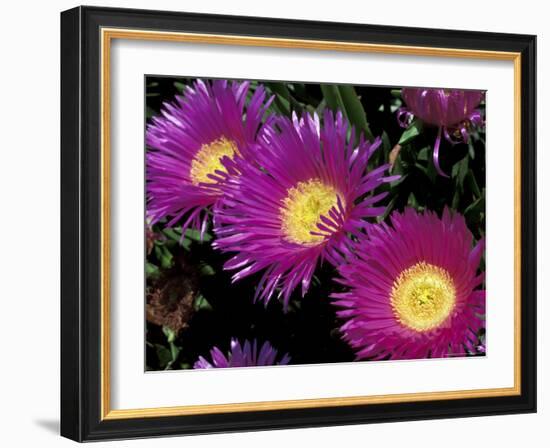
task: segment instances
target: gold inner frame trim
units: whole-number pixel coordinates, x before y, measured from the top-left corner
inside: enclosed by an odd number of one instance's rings
[[[325,407],[408,402],[511,396],[521,394],[521,239],[521,53],[462,49],[313,40],[170,32],[148,31],[132,29],[101,28],[101,35],[101,248],[101,407],[101,420],[194,415],[204,414]],[[514,67],[514,260],[514,387],[467,390],[324,398],[219,404],[127,409],[111,409],[110,370],[110,217],[110,53],[112,39],[177,42],[219,45],[228,45],[368,53],[378,53],[392,55],[403,55],[513,61]]]

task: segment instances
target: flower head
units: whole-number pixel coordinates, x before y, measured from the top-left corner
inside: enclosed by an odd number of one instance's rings
[[[384,165],[370,171],[366,168],[369,157],[380,145],[380,139],[371,144],[361,137],[357,148],[353,143],[355,137],[347,138],[349,129],[340,112],[335,115],[328,111],[324,114],[324,125],[320,127],[318,116],[305,115],[299,120],[295,115],[292,120],[282,119],[265,131],[265,139],[260,143],[264,147],[257,157],[259,166],[241,166],[241,176],[231,178],[223,196],[216,206],[214,227],[218,238],[213,245],[223,251],[236,253],[225,265],[225,269],[239,269],[232,279],[237,280],[263,270],[255,296],[267,302],[278,287],[286,307],[293,290],[301,283],[302,295],[308,290],[314,271],[319,262],[325,259],[337,266],[349,250],[350,241],[349,234],[357,235],[367,222],[363,219],[380,215],[385,209],[374,205],[386,195],[372,193],[380,184],[396,179],[383,176],[389,165]]]
[[[474,112],[483,98],[483,92],[474,90],[438,89],[408,88],[402,88],[402,96],[410,111],[426,123],[435,126],[444,126],[450,128],[457,126]]]
[[[278,352],[273,348],[269,342],[264,342],[258,353],[258,344],[255,339],[251,342],[247,340],[241,345],[237,339],[231,339],[229,354],[225,355],[218,347],[213,347],[210,352],[211,358],[210,362],[201,355],[194,365],[194,369],[259,366],[284,365],[290,363],[290,358],[288,354],[283,355],[277,362]]]
[[[458,356],[474,352],[479,342],[478,333],[484,325],[485,301],[485,289],[479,289],[484,280],[484,273],[478,273],[484,245],[483,240],[474,246],[473,239],[462,215],[445,210],[441,219],[433,212],[418,213],[409,207],[402,214],[395,212],[391,215],[391,225],[385,224],[374,225],[369,228],[368,235],[358,240],[355,258],[339,268],[341,277],[338,281],[349,289],[345,292],[332,294],[339,308],[338,316],[346,321],[341,328],[345,340],[355,349],[358,359],[413,359]]]
[[[439,174],[446,177],[439,165],[439,149],[442,133],[451,144],[462,142],[467,143],[469,138],[469,131],[472,125],[480,126],[483,122],[480,111],[476,109],[484,97],[484,92],[475,90],[437,89],[413,88],[402,88],[402,96],[407,106],[398,110],[398,120],[403,127],[407,127],[412,116],[416,116],[427,124],[438,127],[438,134],[434,148],[434,164]]]
[[[148,147],[146,165],[148,216],[152,224],[165,217],[170,217],[169,226],[182,221],[184,230],[189,226],[204,231],[206,224],[206,208],[214,204],[222,193],[223,174],[230,170],[228,163],[233,159],[240,157],[251,159],[254,153],[252,148],[262,127],[262,119],[271,100],[267,101],[264,88],[258,86],[245,109],[249,82],[231,82],[223,80],[207,81],[198,80],[171,103],[164,103],[160,116],[153,118],[146,129],[146,143]]]
[[[199,273],[186,258],[179,256],[175,259],[174,267],[167,271],[161,271],[162,273],[158,278],[148,279],[148,286],[146,290],[146,320],[160,326],[169,328],[177,334],[188,327],[194,312],[193,305],[199,289]]]

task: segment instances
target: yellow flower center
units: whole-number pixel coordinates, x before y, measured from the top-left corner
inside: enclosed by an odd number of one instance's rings
[[[321,221],[320,218],[322,215],[327,216],[332,207],[337,207],[338,194],[335,188],[325,184],[317,179],[311,179],[307,181],[300,182],[295,186],[287,190],[287,195],[280,210],[283,231],[287,240],[294,243],[305,245],[312,245],[317,244],[323,241],[325,237],[321,235],[312,235],[311,232],[320,232],[317,226]]]
[[[444,322],[454,308],[456,297],[456,292],[454,284],[449,274],[445,269],[424,262],[420,262],[402,271],[393,284],[391,294],[391,302],[396,318],[404,325],[419,332],[427,331],[436,328]]]
[[[190,175],[193,184],[197,185],[201,183],[216,183],[216,181],[207,176],[213,174],[217,171],[228,172],[220,160],[226,156],[232,158],[238,151],[236,143],[224,137],[222,137],[214,141],[201,147],[195,156],[191,164]]]

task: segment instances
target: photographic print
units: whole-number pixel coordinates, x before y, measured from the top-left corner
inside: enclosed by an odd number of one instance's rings
[[[145,76],[145,145],[146,367],[148,371],[482,356],[486,353],[485,314],[485,92],[447,88],[380,86]]]

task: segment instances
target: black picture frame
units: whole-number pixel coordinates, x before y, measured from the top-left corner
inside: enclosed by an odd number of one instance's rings
[[[78,7],[61,13],[61,345],[61,435],[77,441],[150,437],[156,436],[320,426],[536,412],[536,60],[536,36],[525,35],[289,20],[91,7]],[[101,226],[101,106],[100,31],[103,27],[275,38],[337,41],[521,53],[521,301],[520,311],[521,333],[521,394],[511,396],[311,408],[119,419],[101,419],[101,257],[100,248]]]

